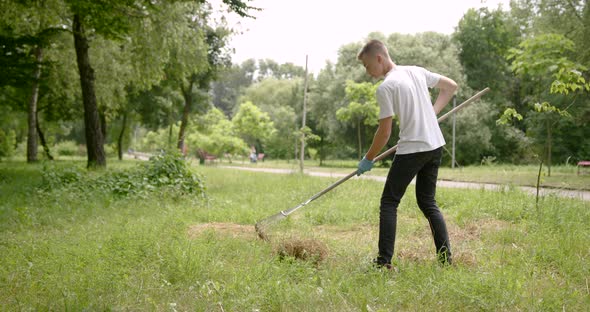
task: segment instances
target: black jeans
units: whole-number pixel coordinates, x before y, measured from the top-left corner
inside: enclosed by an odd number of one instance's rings
[[[377,262],[382,264],[391,263],[394,251],[397,217],[397,208],[408,186],[414,177],[416,177],[416,198],[419,207],[429,222],[435,244],[438,260],[442,263],[451,263],[450,245],[445,221],[435,201],[437,177],[442,155],[442,147],[431,151],[400,155],[396,155],[387,177],[380,204],[379,249],[379,255]]]

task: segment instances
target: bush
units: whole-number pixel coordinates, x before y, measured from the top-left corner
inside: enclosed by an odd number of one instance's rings
[[[11,157],[14,153],[14,148],[16,141],[16,135],[14,131],[15,130],[11,130],[7,133],[0,129],[0,159]]]
[[[79,182],[83,180],[84,176],[82,169],[74,166],[62,167],[49,166],[46,164],[44,164],[43,169],[41,173],[42,179],[42,188],[47,189],[54,189],[62,187],[66,187]]]
[[[64,141],[57,143],[54,147],[55,153],[59,156],[84,156],[84,154],[80,155],[80,150],[76,142],[72,141]]]
[[[122,196],[136,195],[143,196],[159,191],[180,195],[189,194],[194,194],[205,197],[205,188],[202,177],[192,171],[178,153],[167,153],[150,158],[150,162],[139,164],[136,168],[120,171],[108,171],[98,176],[94,177],[84,173],[80,168],[72,167],[60,168],[45,166],[42,172],[43,184],[41,188],[44,192],[56,189],[65,189],[81,193],[87,193],[94,190],[111,193]]]

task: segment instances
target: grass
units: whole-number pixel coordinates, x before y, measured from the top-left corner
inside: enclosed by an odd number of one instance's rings
[[[206,177],[208,200],[159,192],[143,197],[117,197],[99,192],[71,193],[62,188],[39,193],[41,165],[25,165],[21,163],[0,163],[0,304],[3,310],[47,310],[272,311],[332,311],[447,310],[585,310],[589,305],[590,250],[587,243],[590,238],[590,203],[553,197],[543,198],[537,210],[533,198],[512,188],[499,192],[476,190],[439,189],[438,200],[448,222],[456,264],[449,269],[436,266],[427,223],[415,205],[413,189],[409,189],[399,209],[396,261],[400,273],[378,272],[367,265],[376,252],[379,195],[383,183],[353,179],[293,215],[272,229],[274,244],[290,237],[320,240],[329,247],[329,257],[319,265],[292,259],[280,259],[274,252],[276,246],[255,238],[253,225],[257,220],[298,204],[328,185],[332,180],[298,175],[276,175],[202,166],[195,169]],[[231,225],[228,230],[210,228],[190,234],[190,229],[206,223]],[[110,161],[109,170],[131,167],[134,163]],[[71,166],[71,162],[61,162],[57,166]]]
[[[469,166],[453,169],[446,167],[440,168],[439,179],[455,181],[473,182],[536,187],[539,166],[533,165],[512,165],[492,164],[494,165]],[[590,190],[590,176],[588,169],[582,170],[582,174],[578,175],[576,166],[559,165],[551,167],[551,177],[544,165],[541,178],[541,187],[580,190]],[[327,172],[349,173],[356,168],[358,161],[350,160],[328,160],[320,167],[318,161],[305,161],[305,168],[312,171]],[[241,161],[234,162],[231,165],[265,168],[277,168],[299,170],[299,163],[292,160],[269,160],[253,164]],[[377,164],[369,174],[383,176],[387,176],[388,164]],[[220,165],[230,165],[227,161],[223,160],[216,163]]]

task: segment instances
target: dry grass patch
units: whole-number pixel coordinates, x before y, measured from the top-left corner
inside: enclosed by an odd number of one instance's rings
[[[217,234],[225,235],[230,236],[235,238],[239,237],[242,238],[255,239],[256,235],[254,227],[251,225],[244,225],[232,223],[225,223],[213,222],[211,223],[206,223],[193,225],[189,227],[188,232],[189,237],[194,239],[202,235],[207,231],[211,230]]]
[[[477,261],[476,251],[478,246],[482,244],[482,237],[489,233],[496,232],[508,228],[512,225],[510,222],[493,219],[484,219],[470,222],[461,227],[454,223],[447,222],[447,227],[451,244],[451,249],[453,253],[453,259],[454,263],[468,266],[477,266]],[[397,256],[401,259],[416,262],[429,262],[435,260],[435,248],[431,232],[429,227],[426,225],[408,234],[404,235],[398,238],[399,243],[396,243]]]
[[[378,226],[370,224],[348,225],[326,225],[314,226],[307,230],[299,229],[293,229],[287,232],[282,232],[273,233],[272,238],[273,252],[281,258],[288,257],[311,262],[318,264],[328,258],[329,250],[323,240],[329,240],[337,242],[345,242],[347,246],[356,245],[376,244],[378,237]],[[511,226],[510,222],[492,219],[485,219],[470,222],[461,227],[453,223],[447,223],[455,263],[468,266],[477,266],[477,261],[476,253],[482,237],[489,233],[500,231]],[[435,258],[434,244],[429,226],[425,224],[408,233],[398,233],[396,245],[396,255],[399,259],[414,262],[432,262]],[[214,222],[194,225],[189,228],[188,233],[189,237],[194,239],[209,231],[221,235],[252,240],[258,239],[253,225]],[[416,221],[400,220],[400,223]],[[403,223],[397,226],[403,227]]]

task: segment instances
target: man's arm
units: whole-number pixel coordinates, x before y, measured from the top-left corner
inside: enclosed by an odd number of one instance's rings
[[[449,102],[452,98],[454,94],[457,89],[457,85],[456,82],[449,78],[442,75],[438,82],[435,86],[436,88],[441,89],[435,103],[433,106],[436,115],[438,115],[442,110]]]
[[[375,133],[371,146],[365,157],[372,162],[374,159],[387,143],[391,134],[392,126],[392,118],[391,116],[379,120],[379,124],[378,128]]]

